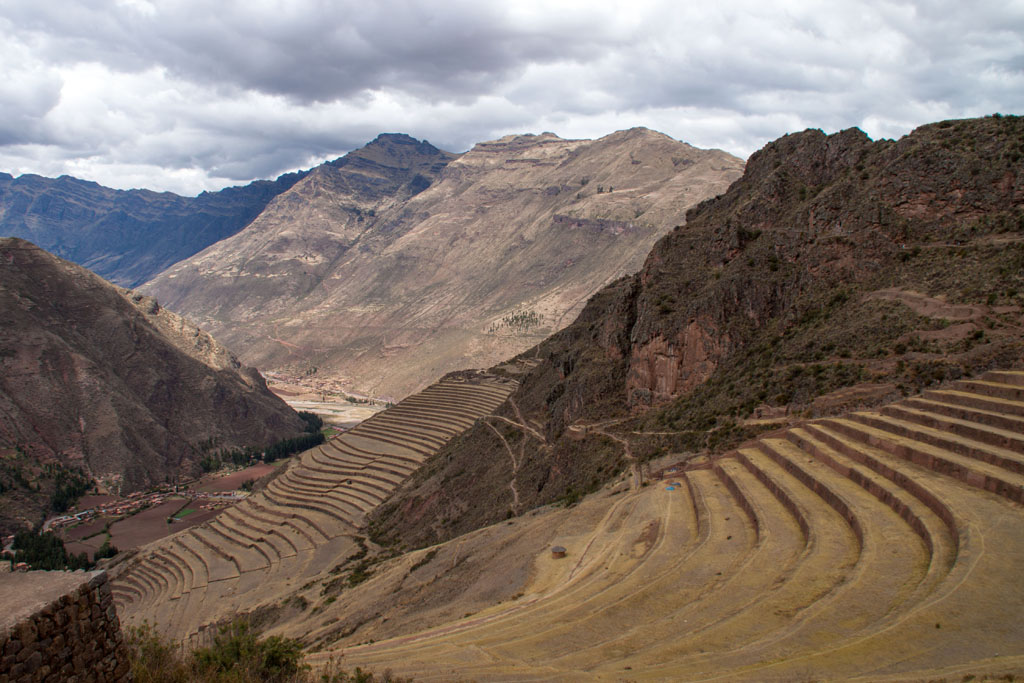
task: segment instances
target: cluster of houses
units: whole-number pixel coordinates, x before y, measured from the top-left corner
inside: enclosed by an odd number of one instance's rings
[[[125,498],[101,504],[75,513],[54,518],[48,520],[45,528],[54,531],[58,531],[66,527],[91,520],[99,516],[119,516],[130,515],[143,509],[163,503],[176,489],[165,487],[155,491],[147,492],[135,492]]]

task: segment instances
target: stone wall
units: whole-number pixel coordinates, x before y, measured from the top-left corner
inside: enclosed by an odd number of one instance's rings
[[[59,681],[83,683],[131,680],[128,655],[105,572],[45,572],[10,573],[0,578],[0,606],[4,607],[0,619],[0,683]]]

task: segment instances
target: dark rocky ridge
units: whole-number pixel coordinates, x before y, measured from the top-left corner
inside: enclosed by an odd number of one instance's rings
[[[637,462],[675,452],[680,458],[726,449],[761,431],[799,419],[886,401],[897,395],[993,367],[1021,367],[1024,349],[1024,121],[1014,116],[925,125],[899,141],[871,141],[858,129],[827,136],[816,130],[785,136],[751,156],[743,176],[723,196],[702,203],[687,214],[687,224],[658,241],[638,275],[621,279],[594,296],[574,323],[500,369],[521,375],[521,386],[497,413],[507,421],[490,426],[479,424],[445,448],[374,514],[369,528],[377,541],[423,547],[559,499],[569,502]],[[513,476],[520,501],[514,508],[509,483]],[[508,449],[518,454],[517,472],[513,475]]]
[[[294,411],[270,392],[258,371],[241,365],[227,350],[183,319],[159,307],[155,301],[115,287],[84,268],[59,259],[22,239],[0,239],[0,453],[4,491],[0,491],[0,526],[7,528],[16,521],[37,523],[49,502],[40,467],[50,462],[81,469],[122,493],[196,472],[205,444],[220,447],[261,446],[303,432],[303,423]],[[15,469],[44,484],[38,493],[12,482]]]
[[[196,197],[185,197],[167,192],[160,193],[147,190],[116,190],[68,176],[53,179],[29,174],[16,177],[0,172],[0,235],[24,238],[57,255],[84,266],[117,284],[132,287],[148,280],[169,266],[242,229],[261,212],[271,200],[305,176],[306,172],[284,174],[273,181],[257,181],[245,186],[231,187],[215,192],[205,192]]]

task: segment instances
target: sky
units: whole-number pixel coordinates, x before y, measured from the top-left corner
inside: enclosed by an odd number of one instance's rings
[[[0,172],[72,175],[122,189],[137,187],[191,194],[310,167],[364,145],[382,132],[403,132],[455,153],[507,134],[553,132],[568,138],[591,138],[642,125],[699,147],[722,149],[744,158],[780,135],[809,128],[833,132],[856,125],[873,138],[898,138],[922,124],[949,118],[1024,113],[1024,0],[903,2],[883,0],[810,1],[572,0],[130,0],[0,0]]]

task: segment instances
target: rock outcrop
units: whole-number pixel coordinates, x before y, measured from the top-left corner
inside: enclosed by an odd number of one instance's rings
[[[592,298],[575,323],[501,368],[520,377],[520,386],[498,413],[505,421],[499,433],[480,424],[446,448],[377,513],[374,523],[380,542],[435,543],[547,502],[574,500],[626,468],[640,469],[647,459],[674,452],[680,458],[722,450],[767,429],[782,427],[796,420],[871,405],[993,367],[1020,367],[1024,353],[1024,143],[1024,120],[1013,116],[926,125],[898,141],[871,141],[858,129],[827,135],[815,130],[784,136],[750,157],[743,177],[723,195],[691,209],[685,224],[657,242],[638,275],[621,279]],[[513,502],[510,479],[519,495]]]
[[[234,356],[203,332],[148,298],[116,287],[83,268],[60,259],[21,239],[0,239],[0,449],[3,465],[0,475],[3,524],[38,522],[49,504],[45,485],[37,492],[42,471],[48,464],[75,468],[124,492],[196,472],[205,448],[261,446],[301,433],[304,425],[296,413],[269,391],[259,371],[241,365]]]
[[[595,140],[564,140],[552,134],[511,136],[478,145],[458,158],[403,135],[387,135],[333,163],[320,167],[275,200],[246,230],[165,271],[142,289],[212,332],[251,365],[342,376],[353,390],[398,398],[424,386],[449,370],[487,365],[516,354],[572,321],[590,296],[612,280],[636,270],[656,239],[683,221],[687,207],[724,190],[741,173],[743,162],[723,152],[700,150],[647,129],[632,129]]]

